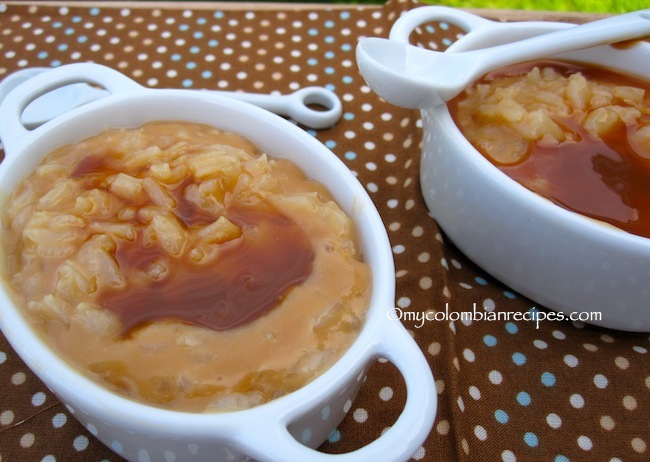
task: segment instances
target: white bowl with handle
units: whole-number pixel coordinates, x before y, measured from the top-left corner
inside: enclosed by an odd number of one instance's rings
[[[97,64],[71,64],[37,75],[12,91],[1,105],[0,137],[5,148],[5,158],[0,167],[0,191],[4,202],[20,180],[32,171],[43,157],[57,147],[113,128],[134,127],[156,120],[174,120],[207,124],[243,135],[271,156],[289,158],[309,176],[324,184],[356,225],[363,254],[372,271],[372,295],[366,318],[357,339],[334,365],[306,386],[281,398],[247,410],[218,413],[196,413],[167,410],[142,404],[118,395],[89,379],[52,351],[32,328],[9,296],[4,284],[0,288],[0,327],[20,357],[61,400],[90,433],[127,460],[233,461],[254,459],[262,461],[313,461],[406,460],[420,447],[432,428],[437,406],[436,393],[431,370],[422,352],[403,326],[390,316],[394,306],[394,270],[391,248],[379,214],[360,183],[341,161],[313,137],[283,118],[248,104],[221,96],[186,90],[158,90],[146,89],[118,72]],[[330,455],[315,451],[342,420],[351,406],[369,366],[380,356],[394,363],[404,378],[408,397],[402,413],[392,427],[372,443],[348,454]],[[49,91],[77,82],[95,84],[107,89],[110,95],[83,105],[30,131],[23,126],[20,116],[29,103]]]
[[[465,254],[486,271],[516,291],[555,312],[548,315],[544,312],[540,316],[549,318],[578,320],[615,330],[650,332],[650,239],[629,233],[560,207],[527,189],[508,177],[474,148],[454,122],[446,105],[440,104],[421,109],[424,132],[420,169],[421,190],[430,212],[450,240]],[[456,9],[432,6],[417,8],[400,17],[391,28],[390,40],[408,43],[413,30],[428,23],[447,22],[467,32],[447,49],[449,53],[485,48],[566,28],[573,24],[553,22],[496,22]],[[650,77],[650,43],[641,42],[625,47],[600,46],[554,56],[550,58],[603,67],[649,81]],[[373,70],[364,75],[370,86],[380,87],[389,81],[395,86],[395,72],[382,73]],[[414,90],[406,83],[400,87],[405,94],[399,100],[410,101],[416,98],[408,93]]]

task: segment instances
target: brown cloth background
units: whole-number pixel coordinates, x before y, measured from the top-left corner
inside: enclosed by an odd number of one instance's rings
[[[452,246],[428,214],[420,194],[418,174],[421,131],[418,112],[391,107],[369,91],[357,70],[353,52],[359,36],[386,36],[394,20],[406,9],[421,6],[414,2],[391,0],[384,7],[268,5],[202,3],[142,4],[83,3],[59,5],[0,4],[0,79],[21,68],[92,61],[113,67],[146,86],[289,92],[307,85],[327,86],[343,99],[344,117],[331,129],[310,132],[342,158],[369,191],[384,220],[393,247],[397,273],[397,307],[405,311],[473,311],[524,312],[535,306],[477,268]],[[424,461],[603,461],[650,461],[650,335],[617,332],[572,322],[505,322],[425,322],[423,326],[404,321],[427,357],[436,380],[439,408],[433,431],[412,459]],[[0,340],[0,462],[111,461],[123,460],[92,437],[20,360],[2,336]],[[321,448],[327,452],[346,452],[372,440],[395,421],[405,400],[403,381],[391,364],[377,361],[347,417]],[[460,32],[442,24],[423,29],[416,40],[443,50]],[[533,13],[519,12],[520,19],[539,18]],[[499,11],[483,11],[487,16],[500,17]],[[569,17],[579,22],[586,18],[578,15]]]

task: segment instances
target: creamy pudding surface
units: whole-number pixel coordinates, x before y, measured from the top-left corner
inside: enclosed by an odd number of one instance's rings
[[[18,187],[3,210],[5,267],[4,280],[33,325],[56,352],[98,382],[130,398],[166,408],[196,412],[245,409],[290,393],[317,377],[342,355],[360,332],[371,293],[371,271],[362,257],[353,223],[322,184],[309,179],[289,160],[269,157],[244,137],[205,125],[176,122],[153,122],[138,128],[110,130],[51,152]]]

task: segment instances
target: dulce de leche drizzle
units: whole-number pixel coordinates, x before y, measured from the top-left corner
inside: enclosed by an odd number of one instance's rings
[[[173,320],[217,330],[227,330],[247,323],[270,311],[284,298],[289,290],[309,277],[314,256],[307,237],[294,222],[273,211],[249,210],[239,210],[228,212],[227,217],[243,229],[242,236],[222,246],[216,259],[207,266],[197,266],[185,260],[175,261],[170,275],[161,281],[142,286],[134,284],[117,293],[104,293],[102,305],[118,315],[122,322],[122,334],[129,334],[133,329],[151,322]],[[133,279],[129,276],[147,266],[160,257],[161,251],[154,246],[146,248],[140,239],[117,248],[116,257],[129,282]]]

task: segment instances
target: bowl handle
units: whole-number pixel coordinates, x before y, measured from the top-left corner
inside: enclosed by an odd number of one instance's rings
[[[14,152],[19,152],[22,144],[30,140],[40,129],[29,130],[22,121],[22,114],[30,103],[39,97],[58,88],[77,83],[88,83],[97,85],[106,89],[111,94],[124,93],[143,90],[142,86],[121,73],[106,66],[90,63],[77,63],[54,68],[33,76],[10,91],[0,106],[0,113],[4,117],[0,124],[0,136],[5,152],[5,157],[10,158]],[[56,118],[47,122],[42,126],[48,125],[56,120]]]
[[[400,16],[394,23],[390,30],[389,37],[392,40],[404,43],[409,43],[409,39],[411,34],[416,27],[429,22],[445,22],[459,27],[467,33],[469,33],[487,28],[498,28],[502,26],[502,23],[486,19],[476,15],[459,9],[440,6],[425,6],[413,9]]]
[[[437,394],[431,369],[418,345],[398,320],[389,319],[381,328],[380,339],[374,347],[374,359],[382,357],[394,364],[403,376],[406,385],[407,397],[404,409],[394,424],[374,441],[354,451],[342,454],[326,454],[310,448],[297,441],[289,432],[287,425],[282,418],[269,422],[260,422],[259,431],[248,433],[244,444],[247,448],[248,455],[258,461],[295,461],[328,462],[389,461],[393,462],[406,461],[417,451],[432,429],[437,409]]]

